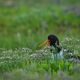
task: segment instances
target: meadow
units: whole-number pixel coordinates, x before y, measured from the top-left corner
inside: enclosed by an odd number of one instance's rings
[[[6,5],[1,5],[0,8],[0,80],[80,80],[80,17],[79,6],[79,2],[78,0],[74,1],[70,0],[71,2],[66,2],[54,4],[50,2],[47,0],[47,2],[44,1],[46,0],[40,2],[32,1],[31,2],[24,0],[28,3],[22,3],[23,1],[19,4],[15,5],[11,3],[11,6],[10,4]],[[58,60],[53,60],[51,57],[51,53],[49,49],[48,48],[44,48],[44,46],[40,47],[39,46],[42,42],[46,40],[49,34],[54,34],[58,37],[63,48],[63,49],[67,50],[63,53],[65,53],[64,59]],[[76,56],[76,58],[72,58],[71,55],[71,54]],[[16,1],[20,2],[18,0]],[[74,8],[75,6],[76,8],[76,9]],[[77,10],[78,8],[78,12]]]

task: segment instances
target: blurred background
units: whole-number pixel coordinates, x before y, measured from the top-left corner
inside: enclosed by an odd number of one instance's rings
[[[80,80],[80,0],[0,0],[0,80],[54,80]],[[58,60],[53,60],[52,57],[50,50],[47,49],[42,47],[40,48],[39,46],[42,42],[46,40],[49,34],[55,34],[59,39],[61,44],[64,49],[64,51],[63,53],[65,54],[64,59]]]
[[[39,44],[43,41],[46,40],[48,35],[50,34],[54,34],[58,36],[60,40],[65,40],[63,39],[67,36],[69,37],[73,36],[75,38],[79,38],[80,40],[80,0],[0,0],[0,47],[3,48],[12,48],[23,47],[27,47],[32,49],[36,49]]]

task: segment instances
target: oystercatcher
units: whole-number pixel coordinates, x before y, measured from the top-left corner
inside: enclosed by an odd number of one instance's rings
[[[49,35],[47,40],[43,42],[40,46],[44,46],[42,45],[47,44],[49,47],[50,45],[50,50],[52,54],[52,57],[54,60],[57,59],[55,60],[59,59],[63,59],[63,49],[62,49],[60,44],[59,41],[58,37],[56,35],[50,34],[52,35]],[[55,51],[54,53],[54,49],[55,47]]]
[[[62,48],[59,42],[59,40],[57,36],[52,34],[50,35],[49,35],[47,40],[43,42],[40,46],[44,46],[42,45],[48,44],[46,45],[51,47],[50,50],[52,54],[53,52],[52,57],[57,60],[58,59],[64,59],[64,54],[67,53],[68,57],[71,58],[77,59],[80,60],[80,56],[77,56],[70,53],[69,50],[65,49]],[[53,49],[54,51],[53,47],[54,49],[55,47],[56,53],[54,53]],[[65,50],[66,50],[66,51],[65,52]],[[72,53],[73,53],[73,52],[72,51]]]
[[[56,52],[60,52],[61,51],[61,47],[59,43],[59,40],[57,36],[50,34],[52,35],[49,35],[47,40],[43,42],[40,46],[44,46],[42,45],[46,44],[51,47],[53,47],[58,51]],[[52,49],[51,50],[52,52]]]

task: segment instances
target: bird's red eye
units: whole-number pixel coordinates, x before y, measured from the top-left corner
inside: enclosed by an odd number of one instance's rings
[[[50,40],[48,40],[47,44],[50,45]]]

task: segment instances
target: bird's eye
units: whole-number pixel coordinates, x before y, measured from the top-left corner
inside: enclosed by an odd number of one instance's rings
[[[50,40],[48,40],[48,43],[50,43]]]

